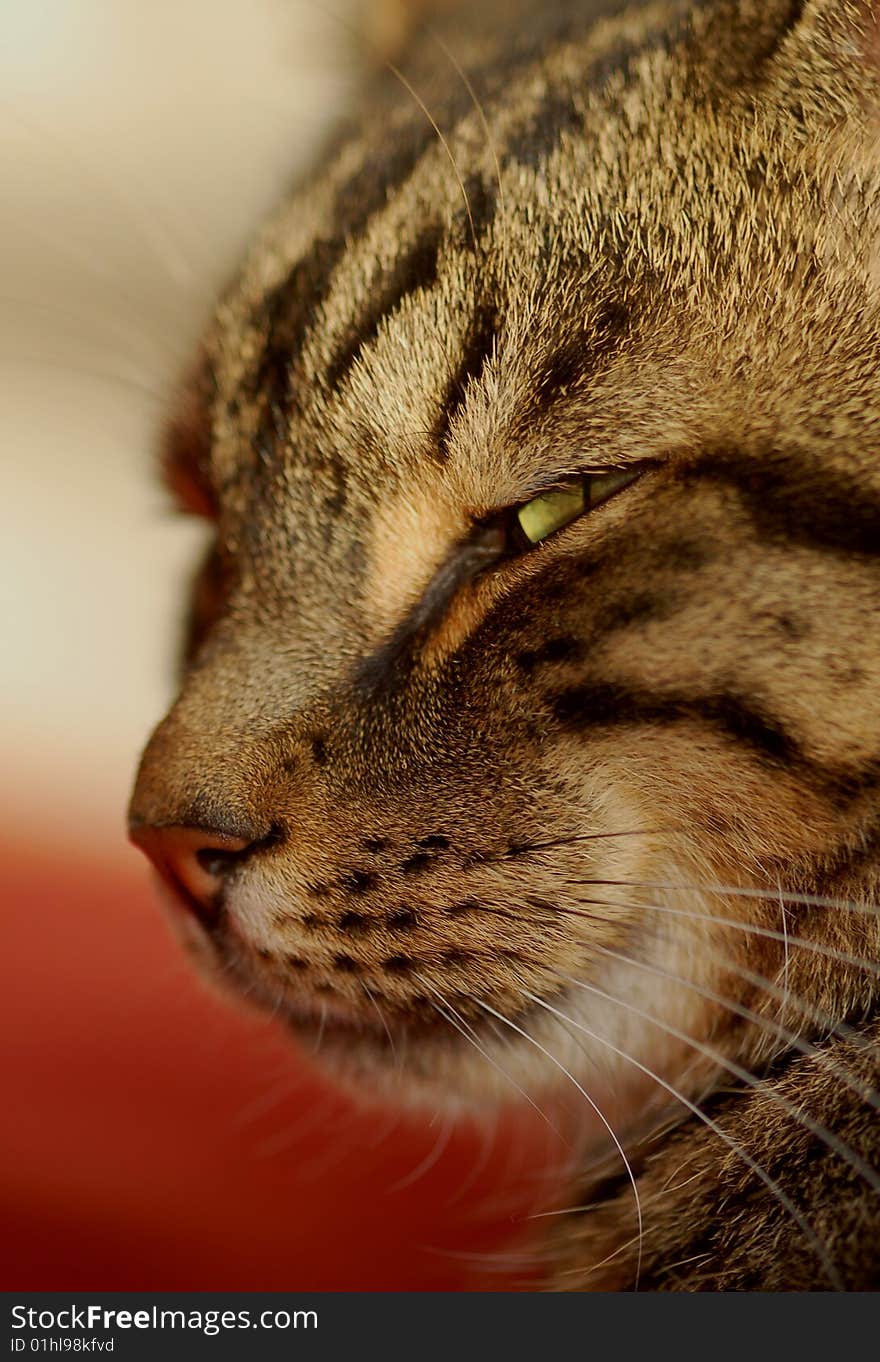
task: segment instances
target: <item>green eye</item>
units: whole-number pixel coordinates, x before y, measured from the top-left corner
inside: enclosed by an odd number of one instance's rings
[[[522,506],[517,512],[517,522],[530,544],[537,544],[582,515],[587,509],[586,491],[582,479],[575,484],[540,495]]]
[[[530,546],[538,544],[611,497],[638,477],[642,469],[613,469],[605,472],[586,475],[534,498],[517,509],[516,518],[518,526]]]

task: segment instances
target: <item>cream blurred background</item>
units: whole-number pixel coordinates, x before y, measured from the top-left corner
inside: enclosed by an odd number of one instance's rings
[[[0,538],[3,697],[0,734],[4,767],[2,811],[7,831],[124,856],[123,814],[138,749],[168,700],[188,568],[197,556],[201,527],[170,514],[154,473],[155,434],[171,384],[219,287],[263,213],[304,168],[336,119],[353,102],[364,49],[353,28],[363,18],[355,0],[101,0],[4,0],[0,8],[0,400],[3,461]]]

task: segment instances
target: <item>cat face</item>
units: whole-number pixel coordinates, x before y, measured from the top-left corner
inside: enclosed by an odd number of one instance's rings
[[[267,227],[219,308],[168,443],[169,471],[191,505],[216,519],[216,543],[197,581],[188,662],[179,699],[147,747],[131,807],[134,835],[162,868],[204,953],[226,977],[276,1008],[345,1071],[480,1096],[551,1086],[565,1069],[639,1096],[644,1068],[701,1085],[712,1058],[694,1053],[690,1037],[713,1034],[717,1053],[749,1056],[773,1048],[765,1029],[722,1006],[752,973],[772,986],[747,995],[751,1013],[780,1015],[773,979],[837,1017],[865,999],[872,980],[832,954],[866,954],[865,921],[786,911],[783,890],[849,894],[877,865],[870,852],[880,729],[877,553],[880,541],[880,384],[875,229],[879,184],[861,111],[873,79],[863,22],[822,4],[792,25],[789,5],[708,7],[683,20],[656,6],[502,67],[495,57],[484,111],[456,109],[444,142],[406,105],[362,132]],[[861,54],[861,82],[827,58],[844,17]],[[794,931],[817,948],[787,952]]]

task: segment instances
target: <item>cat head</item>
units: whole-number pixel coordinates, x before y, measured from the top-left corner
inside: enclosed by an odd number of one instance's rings
[[[797,999],[838,1018],[865,1004],[873,977],[841,958],[868,955],[866,918],[803,903],[805,892],[863,898],[875,870],[880,717],[880,434],[878,28],[872,4],[739,2],[688,9],[663,4],[486,61],[433,112],[442,137],[408,98],[359,130],[266,227],[217,311],[167,439],[167,469],[187,504],[216,522],[215,542],[197,580],[183,689],[145,751],[131,807],[132,833],[168,879],[187,929],[221,974],[321,1040],[325,1055],[371,1082],[388,1073],[441,1090],[498,1095],[602,1071],[620,1091],[645,1068],[702,1082],[707,1064],[688,1039],[709,1033],[726,1053],[767,1052],[779,1039],[721,1004],[727,996],[802,1030]]]

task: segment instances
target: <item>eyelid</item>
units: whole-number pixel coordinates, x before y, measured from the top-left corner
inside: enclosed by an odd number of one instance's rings
[[[616,472],[638,474],[646,473],[658,465],[656,460],[637,460],[633,459],[603,464],[586,464],[555,472],[525,488],[514,503],[508,500],[491,505],[474,516],[475,523],[483,523],[504,512],[516,509],[539,497],[566,490],[575,480],[602,476]]]
[[[474,533],[485,534],[494,528],[499,536],[499,553],[492,566],[523,557],[561,535],[565,530],[599,510],[606,502],[614,499],[652,467],[654,463],[633,461],[625,465],[614,464],[553,478],[529,496],[514,504],[509,503],[495,511],[473,519]],[[554,493],[564,494],[583,487],[583,507],[542,534],[532,534],[522,515],[540,501],[552,498]],[[589,484],[591,479],[611,482],[611,486],[591,504]],[[615,473],[621,478],[619,486],[612,485]],[[535,528],[540,529],[539,515]]]

